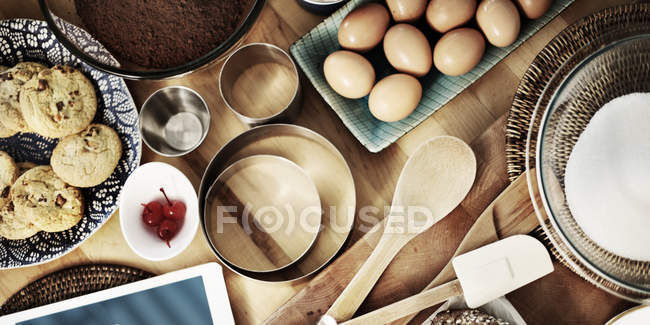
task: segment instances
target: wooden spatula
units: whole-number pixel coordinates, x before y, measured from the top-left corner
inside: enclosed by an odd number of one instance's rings
[[[399,178],[384,232],[377,246],[368,259],[327,312],[326,315],[340,322],[351,318],[368,294],[383,272],[398,252],[413,238],[428,229],[448,214],[460,203],[470,190],[476,174],[476,160],[472,149],[460,139],[448,136],[440,136],[432,139],[421,145],[406,163]],[[424,213],[410,214],[409,211],[414,207]]]
[[[553,271],[553,265],[549,254],[543,244],[534,238],[526,235],[516,235],[490,244],[456,257],[453,261],[453,266],[458,279],[428,290],[343,323],[343,325],[384,324],[435,305],[455,296],[463,295],[469,308],[475,308],[500,297],[544,276]]]

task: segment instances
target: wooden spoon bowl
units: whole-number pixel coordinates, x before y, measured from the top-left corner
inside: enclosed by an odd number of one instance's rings
[[[383,272],[398,252],[413,238],[428,229],[443,218],[459,205],[471,188],[476,174],[476,159],[472,150],[466,143],[457,138],[449,136],[440,136],[432,139],[419,146],[406,163],[399,178],[392,205],[382,237],[372,254],[322,319],[323,324],[331,323],[332,318],[339,322],[350,319],[366,297]]]

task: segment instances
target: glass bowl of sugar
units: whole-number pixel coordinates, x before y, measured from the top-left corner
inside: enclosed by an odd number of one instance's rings
[[[564,71],[558,71],[545,90],[548,101],[540,100],[537,109],[541,115],[539,131],[536,139],[529,139],[529,146],[535,146],[534,157],[528,158],[529,164],[534,159],[538,183],[530,185],[539,188],[542,204],[538,208],[538,216],[543,225],[548,215],[547,227],[552,227],[551,240],[564,259],[584,270],[583,277],[604,279],[610,284],[608,290],[634,301],[646,301],[650,296],[650,35],[644,34],[615,41],[601,48]]]

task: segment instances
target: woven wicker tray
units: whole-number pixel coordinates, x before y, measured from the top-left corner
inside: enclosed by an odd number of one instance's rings
[[[83,265],[65,269],[52,273],[29,284],[9,298],[0,308],[0,315],[5,315],[48,304],[133,282],[151,277],[153,274],[138,269],[120,265]]]
[[[507,119],[505,135],[507,171],[509,179],[513,182],[526,168],[526,143],[529,130],[532,124],[532,139],[536,139],[543,111],[537,113],[533,116],[536,105],[544,106],[548,103],[549,97],[541,98],[545,87],[556,88],[560,85],[548,85],[555,73],[567,73],[579,62],[598,49],[615,40],[642,33],[650,33],[650,3],[639,3],[619,6],[606,9],[581,19],[565,29],[552,40],[536,57],[526,72],[517,90]],[[573,256],[567,246],[558,238],[555,229],[549,225],[539,227],[533,233],[545,242],[555,257],[577,274],[600,288],[625,299],[639,301],[649,298],[638,293],[619,286],[593,272]],[[531,151],[534,155],[536,143],[532,142]]]

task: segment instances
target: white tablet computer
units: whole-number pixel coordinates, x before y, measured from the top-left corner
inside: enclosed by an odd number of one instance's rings
[[[15,325],[56,325],[60,324],[109,325],[133,325],[148,324],[165,325],[190,324],[195,325],[234,324],[221,267],[215,263],[208,263],[105,290],[1,317],[0,324]]]

